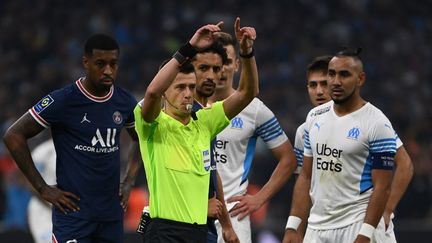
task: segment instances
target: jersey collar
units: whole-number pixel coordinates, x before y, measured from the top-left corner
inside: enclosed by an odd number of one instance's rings
[[[84,78],[85,77],[82,77],[76,81],[76,84],[79,90],[89,99],[95,102],[101,103],[109,100],[112,97],[114,90],[112,85],[108,94],[102,97],[95,96],[93,95],[85,89],[81,82]]]

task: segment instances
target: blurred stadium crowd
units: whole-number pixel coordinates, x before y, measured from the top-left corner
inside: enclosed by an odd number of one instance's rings
[[[242,25],[254,26],[257,31],[256,51],[260,80],[260,98],[273,110],[292,142],[298,125],[302,123],[311,106],[306,95],[305,67],[314,56],[334,53],[343,46],[362,47],[367,78],[363,96],[377,106],[389,117],[413,160],[415,171],[413,180],[396,213],[397,220],[432,221],[432,109],[428,108],[432,101],[432,15],[432,3],[425,1],[362,0],[358,1],[340,0],[323,1],[303,0],[296,1],[216,0],[195,1],[189,0],[149,0],[145,1],[127,0],[118,1],[14,0],[1,0],[0,8],[0,133],[4,134],[9,125],[47,93],[77,79],[84,73],[81,63],[83,43],[90,34],[97,32],[109,33],[119,41],[121,48],[120,74],[117,83],[131,91],[140,99],[162,60],[168,58],[201,24],[225,21],[223,31],[232,32],[235,16],[241,16]],[[25,209],[30,194],[25,182],[20,176],[3,143],[0,143],[0,233],[15,228],[26,230]],[[292,186],[290,182],[272,201],[265,218],[258,218],[254,227],[267,229],[275,232],[282,232],[289,209]],[[250,180],[258,187],[265,182],[276,164],[270,154],[259,148]],[[145,179],[140,178],[136,186],[144,188]]]

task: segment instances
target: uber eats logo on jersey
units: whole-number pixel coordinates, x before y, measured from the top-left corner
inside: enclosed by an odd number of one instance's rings
[[[219,149],[219,151],[224,150],[226,150],[227,144],[230,142],[228,141],[220,140],[216,140],[215,145],[216,149],[214,151],[214,158],[216,162],[225,163],[227,163],[227,155],[225,154],[219,153],[217,149]]]
[[[97,128],[94,136],[92,137],[91,142],[91,146],[83,145],[76,145],[74,149],[78,150],[97,153],[109,153],[117,151],[119,148],[119,146],[115,145],[116,141],[115,139],[117,134],[117,129],[115,128],[107,128],[106,130],[106,134],[102,133],[101,134],[101,129]]]
[[[341,156],[343,152],[343,150],[337,149],[332,148],[327,146],[327,144],[321,144],[321,146],[318,142],[316,145],[316,149],[317,153],[320,156],[317,156],[317,169],[322,170],[328,170],[330,171],[341,172],[342,168],[342,164],[338,163],[338,162],[333,160],[333,158],[338,160]]]

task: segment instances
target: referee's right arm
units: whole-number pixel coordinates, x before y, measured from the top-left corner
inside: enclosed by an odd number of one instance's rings
[[[176,59],[172,58],[166,65],[162,67],[153,79],[149,85],[146,91],[143,104],[141,108],[141,114],[144,120],[149,123],[153,122],[159,114],[161,110],[161,100],[164,93],[168,88],[172,82],[175,78],[179,70],[179,64]]]

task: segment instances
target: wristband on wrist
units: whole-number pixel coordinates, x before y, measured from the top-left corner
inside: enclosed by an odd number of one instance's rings
[[[286,229],[292,229],[296,231],[297,231],[298,228],[301,223],[302,219],[296,216],[289,216],[286,226],[285,230]]]
[[[252,58],[254,56],[254,52],[255,52],[254,48],[252,46],[252,50],[251,52],[247,54],[243,54],[240,52],[239,51],[239,56],[246,59]]]
[[[369,240],[372,236],[375,230],[375,226],[374,228],[372,225],[365,223],[363,223],[358,234],[360,234],[369,238]]]
[[[197,53],[197,50],[188,42],[182,46],[173,56],[179,63],[180,67],[181,66],[192,59]]]

